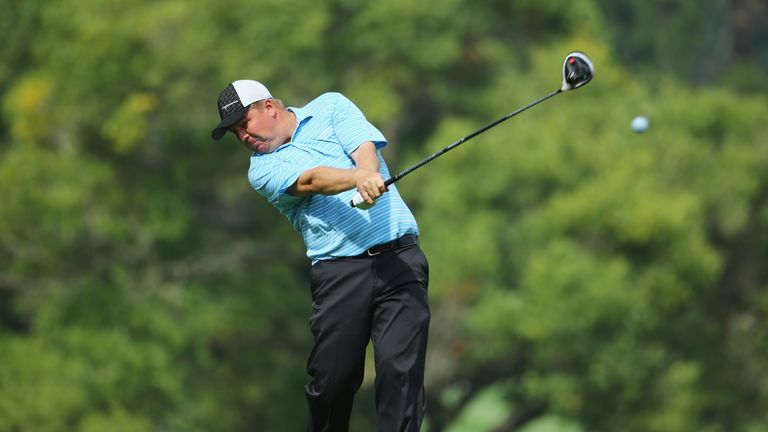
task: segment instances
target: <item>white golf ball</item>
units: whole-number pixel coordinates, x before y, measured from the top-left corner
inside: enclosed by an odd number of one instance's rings
[[[632,120],[631,125],[632,130],[637,133],[643,133],[648,129],[649,125],[649,120],[644,116],[637,116]]]

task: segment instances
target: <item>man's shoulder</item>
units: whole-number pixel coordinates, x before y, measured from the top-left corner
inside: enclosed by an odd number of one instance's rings
[[[349,100],[342,94],[338,92],[327,92],[320,95],[311,101],[303,107],[303,109],[313,111],[321,110],[331,108],[340,102],[345,102]]]

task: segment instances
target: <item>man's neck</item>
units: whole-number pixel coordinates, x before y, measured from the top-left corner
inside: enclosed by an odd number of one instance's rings
[[[286,120],[288,124],[288,136],[286,142],[290,142],[293,135],[297,127],[297,119],[296,114],[289,110],[285,110],[289,115],[286,116]]]

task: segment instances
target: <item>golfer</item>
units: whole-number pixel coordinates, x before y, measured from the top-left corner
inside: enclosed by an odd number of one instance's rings
[[[309,431],[348,431],[354,396],[363,381],[366,345],[373,340],[376,367],[375,392],[378,431],[418,431],[422,422],[425,403],[423,380],[430,313],[428,305],[428,262],[418,244],[418,227],[412,214],[393,185],[386,189],[384,179],[389,173],[380,151],[387,143],[385,138],[350,100],[338,93],[325,93],[300,108],[286,108],[281,100],[273,98],[267,88],[256,80],[238,80],[227,86],[218,98],[220,122],[211,133],[216,141],[229,131],[251,152],[248,177],[252,186],[283,214],[303,237],[312,266],[310,275],[312,302],[310,325],[315,340],[306,366],[312,381],[304,387],[309,410]],[[368,209],[352,208],[349,203],[357,191],[364,197]]]

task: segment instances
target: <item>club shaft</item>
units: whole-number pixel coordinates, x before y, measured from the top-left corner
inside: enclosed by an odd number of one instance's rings
[[[399,173],[385,181],[385,185],[389,186],[419,168],[460,145],[480,134],[490,129],[516,115],[562,92],[562,89],[558,89],[502,117],[474,132],[447,146]]]

